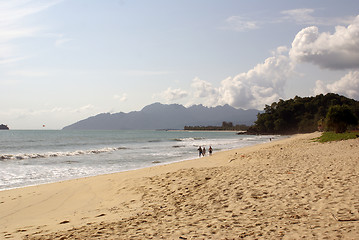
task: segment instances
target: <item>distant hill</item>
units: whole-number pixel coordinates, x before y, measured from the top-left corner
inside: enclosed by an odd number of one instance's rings
[[[63,128],[63,130],[122,130],[139,129],[144,130],[167,129],[182,129],[186,126],[194,126],[221,125],[223,121],[231,122],[234,124],[239,124],[252,125],[256,119],[259,111],[254,109],[246,110],[234,108],[228,105],[213,107],[206,107],[202,105],[195,105],[187,108],[178,104],[168,104],[155,103],[145,107],[140,111],[135,111],[127,113],[104,113],[93,116],[70,125]]]

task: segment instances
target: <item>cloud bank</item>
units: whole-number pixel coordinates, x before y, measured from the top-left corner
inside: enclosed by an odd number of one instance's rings
[[[331,92],[334,93],[347,96],[347,97],[355,99],[359,99],[359,71],[351,71],[343,77],[341,79],[330,84],[326,84],[322,81],[320,80],[316,81],[316,85],[314,90],[314,94],[323,94]]]
[[[216,88],[210,83],[200,79],[198,77],[193,80],[191,85],[194,90],[194,97],[198,98],[208,106],[212,106],[228,104],[234,107],[250,109],[248,108],[263,108],[266,103],[278,100],[283,95],[286,79],[293,73],[293,67],[288,57],[284,55],[281,54],[267,58],[263,63],[258,64],[252,69],[247,72],[239,74],[234,77],[229,77],[220,82],[220,86]],[[278,48],[282,51],[284,48]]]
[[[241,73],[233,78],[228,78],[222,81],[219,90],[219,104],[228,104],[235,107],[250,108],[263,108],[266,103],[276,101],[284,94],[283,92],[286,80],[292,73],[293,68],[289,60],[289,58],[283,55],[279,55],[277,56],[269,57],[262,63],[257,65],[252,69],[245,73]]]
[[[172,102],[183,98],[188,96],[188,93],[185,91],[180,89],[176,89],[168,88],[168,89],[161,93],[160,96],[167,102]]]
[[[322,68],[335,70],[340,69],[350,69],[359,68],[359,17],[358,15],[348,27],[341,26],[337,26],[334,33],[332,34],[326,32],[320,33],[317,27],[315,26],[305,28],[297,34],[292,44],[292,47],[289,54],[293,61],[302,62],[307,62],[312,63]]]
[[[287,82],[293,74],[296,65],[303,62],[310,63],[331,70],[351,70],[346,75],[339,80],[332,83],[326,83],[320,80],[317,81],[312,93],[317,94],[332,92],[347,96],[355,99],[359,99],[359,51],[359,17],[358,15],[348,27],[341,26],[337,26],[334,33],[324,32],[320,33],[318,27],[314,26],[302,29],[295,37],[289,50],[284,46],[280,46],[273,52],[273,56],[268,58],[262,63],[258,64],[247,72],[241,73],[233,77],[229,77],[221,81],[218,87],[213,86],[212,83],[208,82],[197,77],[193,79],[191,86],[192,92],[188,93],[180,89],[173,89],[169,88],[161,94],[168,101],[179,100],[191,96],[190,103],[202,103],[208,106],[214,106],[228,104],[234,107],[247,109],[251,108],[262,109],[264,106],[285,97],[284,89]],[[292,18],[304,23],[319,21],[309,15],[314,11],[310,9],[302,9],[282,12]],[[231,21],[241,22],[240,19],[232,18]],[[242,27],[239,23],[239,30],[251,27]]]

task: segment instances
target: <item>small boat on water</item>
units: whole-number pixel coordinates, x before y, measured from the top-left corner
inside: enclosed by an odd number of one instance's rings
[[[0,125],[0,130],[9,130],[9,127],[7,125],[1,124]]]

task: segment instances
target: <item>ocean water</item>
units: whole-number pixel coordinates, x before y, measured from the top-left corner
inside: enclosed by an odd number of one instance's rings
[[[215,152],[257,144],[269,141],[269,138],[276,138],[280,136],[265,136],[237,135],[233,132],[227,132],[195,131],[191,132],[183,131],[145,131],[137,130],[99,131],[74,131],[52,130],[12,130],[8,131],[0,131],[0,190],[10,189],[71,179],[137,169],[146,167],[191,159],[198,158],[198,146],[205,146],[207,150],[211,144]]]

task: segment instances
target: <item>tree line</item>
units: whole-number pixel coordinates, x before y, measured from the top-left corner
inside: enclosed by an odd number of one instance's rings
[[[320,130],[340,132],[344,132],[348,129],[354,129],[358,127],[359,111],[359,101],[353,100],[337,94],[329,93],[325,95],[321,94],[314,97],[306,97],[302,98],[297,96],[293,99],[285,100],[280,100],[269,105],[265,105],[264,112],[258,114],[254,125],[248,129],[248,133],[257,134],[283,134],[306,133]]]
[[[213,130],[224,130],[245,131],[249,134],[284,134],[307,133],[317,131],[334,131],[338,133],[344,132],[348,129],[358,129],[359,113],[359,101],[332,93],[329,93],[325,95],[321,94],[314,97],[297,97],[287,100],[280,100],[269,105],[265,105],[264,112],[257,115],[257,119],[253,126],[239,125],[235,125],[231,122],[223,122],[221,126],[185,126],[184,130],[202,130],[206,131]]]
[[[186,126],[185,125],[184,130],[195,131],[193,130],[208,131],[247,131],[249,128],[250,127],[242,124],[236,125],[235,124],[234,126],[232,122],[228,122],[224,121],[222,122],[222,126]]]

